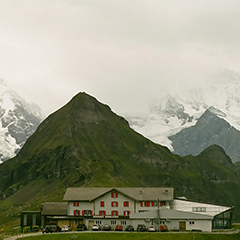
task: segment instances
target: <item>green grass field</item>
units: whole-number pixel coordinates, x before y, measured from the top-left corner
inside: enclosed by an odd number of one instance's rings
[[[77,239],[86,240],[138,240],[160,240],[158,239],[165,240],[240,240],[240,233],[236,234],[214,234],[192,233],[76,233],[78,234],[72,233],[68,233],[66,234],[47,234],[27,237],[22,239],[31,240],[69,240],[73,239],[73,240]]]

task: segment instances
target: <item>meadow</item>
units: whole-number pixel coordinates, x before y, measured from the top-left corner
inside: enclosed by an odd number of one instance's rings
[[[33,236],[29,236],[20,239],[33,240],[75,240],[79,239],[84,240],[113,240],[111,239],[118,240],[155,240],[159,239],[164,240],[240,240],[240,233],[227,234],[223,233],[215,233],[211,234],[207,233],[119,233],[113,232],[107,233],[103,232],[97,233],[99,232],[93,233],[76,233],[72,233],[56,234],[48,234]]]

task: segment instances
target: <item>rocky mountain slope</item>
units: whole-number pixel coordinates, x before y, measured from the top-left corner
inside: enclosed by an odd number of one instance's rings
[[[217,116],[216,109],[210,108],[202,115],[194,126],[184,129],[175,135],[168,137],[172,141],[172,145],[175,153],[184,156],[190,154],[197,155],[209,146],[213,144],[217,144],[225,149],[226,153],[229,155],[233,162],[240,161],[240,144],[239,146],[240,138],[240,131],[233,127],[225,120]]]
[[[142,115],[127,115],[125,116],[133,129],[155,142],[168,147],[173,152],[180,154],[183,154],[176,149],[175,149],[171,140],[170,136],[173,136],[182,130],[194,126],[207,109],[211,108],[211,112],[219,118],[223,119],[236,129],[240,131],[240,74],[226,70],[220,74],[214,76],[207,82],[203,82],[200,86],[193,88],[183,89],[179,86],[171,92],[161,98],[152,102],[149,107],[149,112]],[[187,154],[196,154],[195,149],[191,150],[189,145],[188,150],[184,152]],[[202,143],[205,146],[216,143],[215,141],[209,142]],[[237,154],[232,152],[231,156]],[[198,136],[191,136],[192,139]],[[206,136],[209,134],[206,130]],[[236,161],[236,157],[232,160]],[[225,150],[227,149],[224,145]]]
[[[41,111],[39,107],[35,104],[29,104],[19,96],[16,92],[12,90],[5,84],[3,80],[0,80],[0,142],[0,163],[10,158],[14,157],[24,144],[30,135],[35,131],[41,120]]]
[[[0,214],[11,214],[8,206],[11,206],[11,211],[19,212],[23,209],[28,209],[32,206],[40,205],[46,199],[53,201],[61,199],[60,192],[63,193],[65,188],[69,186],[146,186],[151,187],[158,186],[170,186],[175,188],[175,197],[182,196],[196,201],[214,203],[224,205],[235,206],[235,218],[240,219],[240,193],[239,189],[240,183],[240,176],[239,172],[221,147],[215,145],[211,146],[195,157],[191,156],[182,157],[172,154],[167,148],[152,142],[130,128],[126,120],[112,112],[110,107],[99,102],[94,98],[85,93],[79,93],[67,104],[44,120],[33,134],[29,138],[17,156],[0,165]]]

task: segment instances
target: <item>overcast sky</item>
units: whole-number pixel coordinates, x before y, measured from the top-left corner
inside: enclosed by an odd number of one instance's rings
[[[194,85],[201,81],[207,80],[212,73],[224,68],[240,72],[240,0],[234,0],[146,0],[0,0],[0,77],[12,88],[28,101],[37,103],[42,109],[44,117],[67,103],[77,92],[84,91],[94,96],[100,101],[108,105],[118,114],[134,111],[141,111],[144,106],[150,99],[160,96],[178,83],[184,86]]]

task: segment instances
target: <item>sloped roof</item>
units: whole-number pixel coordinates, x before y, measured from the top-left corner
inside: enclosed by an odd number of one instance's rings
[[[42,213],[42,215],[46,215],[59,216],[66,216],[67,214],[67,203],[65,202],[47,202],[43,204]]]
[[[66,192],[64,196],[63,200],[70,201],[91,201],[111,191],[116,191],[125,195],[137,201],[141,201],[162,200],[162,201],[173,200],[173,188],[142,188],[138,187],[128,188],[90,188],[81,187],[77,188],[67,188]]]
[[[160,215],[159,213],[160,219],[187,219],[193,220],[200,219],[204,220],[205,219],[213,219],[213,216],[205,214],[206,215],[196,213],[186,212],[169,209],[160,209]],[[151,219],[156,218],[158,217],[157,210],[153,210],[155,211],[144,212],[136,213],[131,213],[130,218],[137,219],[137,218],[142,219]]]

